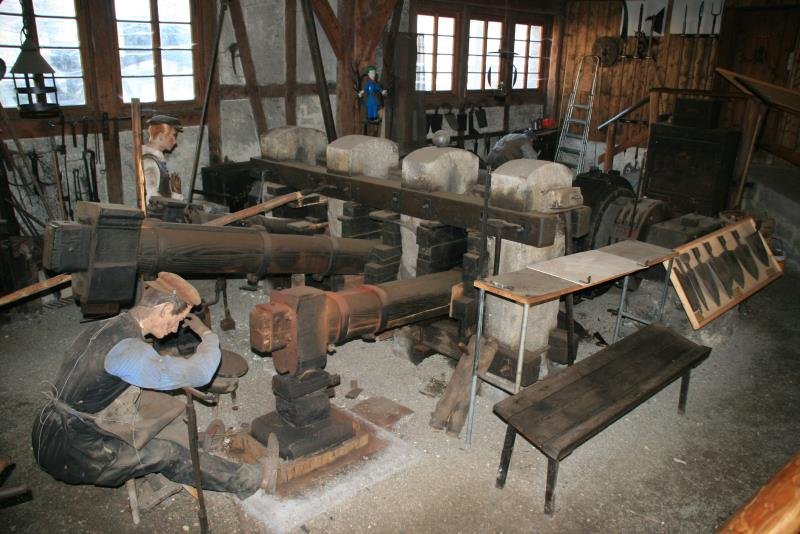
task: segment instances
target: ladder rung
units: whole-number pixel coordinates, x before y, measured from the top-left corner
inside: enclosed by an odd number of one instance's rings
[[[581,140],[583,140],[583,136],[581,135],[570,133],[568,132],[563,135],[567,138]]]
[[[578,124],[583,125],[587,125],[587,121],[582,119],[578,119],[568,118],[565,120],[570,123]]]
[[[577,165],[576,163],[558,160],[555,161],[573,169],[577,169]]]
[[[579,109],[585,110],[589,109],[589,105],[579,104],[573,104],[573,107]]]
[[[572,155],[580,156],[581,152],[581,151],[577,149],[563,146],[559,148],[559,151]]]

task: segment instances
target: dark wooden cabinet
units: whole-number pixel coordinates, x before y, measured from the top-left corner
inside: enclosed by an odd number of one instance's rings
[[[715,217],[726,206],[740,134],[736,129],[713,129],[695,128],[662,123],[653,124],[648,146],[644,193],[646,197],[666,200],[677,213],[698,213]]]

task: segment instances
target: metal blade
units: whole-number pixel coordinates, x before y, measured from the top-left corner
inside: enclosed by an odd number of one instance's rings
[[[711,269],[707,263],[701,261],[699,249],[693,247],[692,251],[698,263],[694,270],[700,280],[708,291],[712,299],[718,308],[720,305],[720,298],[719,289]]]
[[[694,287],[691,280],[686,275],[677,262],[674,267],[676,271],[677,278],[693,312],[697,312],[701,311],[700,304]]]
[[[726,264],[729,272],[734,280],[740,287],[744,288],[744,272],[734,252],[727,249],[727,242],[723,236],[718,236],[718,240],[723,248],[723,252],[720,256]]]
[[[706,310],[710,310],[707,303],[699,281],[690,266],[690,257],[688,253],[682,253],[679,262],[682,266],[687,279],[688,279],[694,290],[697,296]]]
[[[770,266],[768,254],[764,246],[761,235],[757,231],[745,237],[745,239],[754,253],[756,257],[761,263],[767,267]]]
[[[736,243],[736,246],[734,250],[738,260],[744,267],[747,271],[754,279],[758,279],[759,271],[758,267],[748,246],[740,241],[740,237],[737,230],[733,230],[732,235]]]
[[[729,298],[733,298],[733,277],[729,270],[728,266],[721,256],[714,256],[710,243],[704,241],[703,245],[710,258],[707,262],[717,276],[721,283],[723,289],[728,297]]]

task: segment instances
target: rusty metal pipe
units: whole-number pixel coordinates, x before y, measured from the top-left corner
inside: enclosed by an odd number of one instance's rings
[[[278,373],[293,373],[305,367],[301,363],[315,361],[325,356],[326,347],[331,343],[335,344],[426,319],[447,315],[450,303],[452,287],[461,281],[462,272],[453,270],[377,285],[364,285],[338,292],[327,292],[307,286],[272,292],[270,303],[257,305],[250,313],[250,337],[252,349],[262,352],[271,352]]]
[[[252,228],[229,228],[167,223],[147,219],[142,223],[137,256],[137,263],[140,272],[151,274],[164,271],[186,274],[255,274],[261,277],[269,273],[361,274],[375,242],[356,239],[336,238],[324,235],[306,236],[271,234]]]

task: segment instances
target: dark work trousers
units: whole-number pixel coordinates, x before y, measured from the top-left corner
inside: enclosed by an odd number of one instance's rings
[[[57,479],[70,484],[94,484],[100,486],[118,487],[130,479],[153,473],[160,473],[175,482],[194,486],[194,476],[188,444],[186,425],[178,418],[138,450],[122,440],[99,429],[93,422],[49,405],[35,422],[32,434],[33,455],[40,466]],[[259,466],[250,464],[238,464],[201,451],[200,456],[203,489],[234,493],[244,499],[259,488],[263,472]]]

